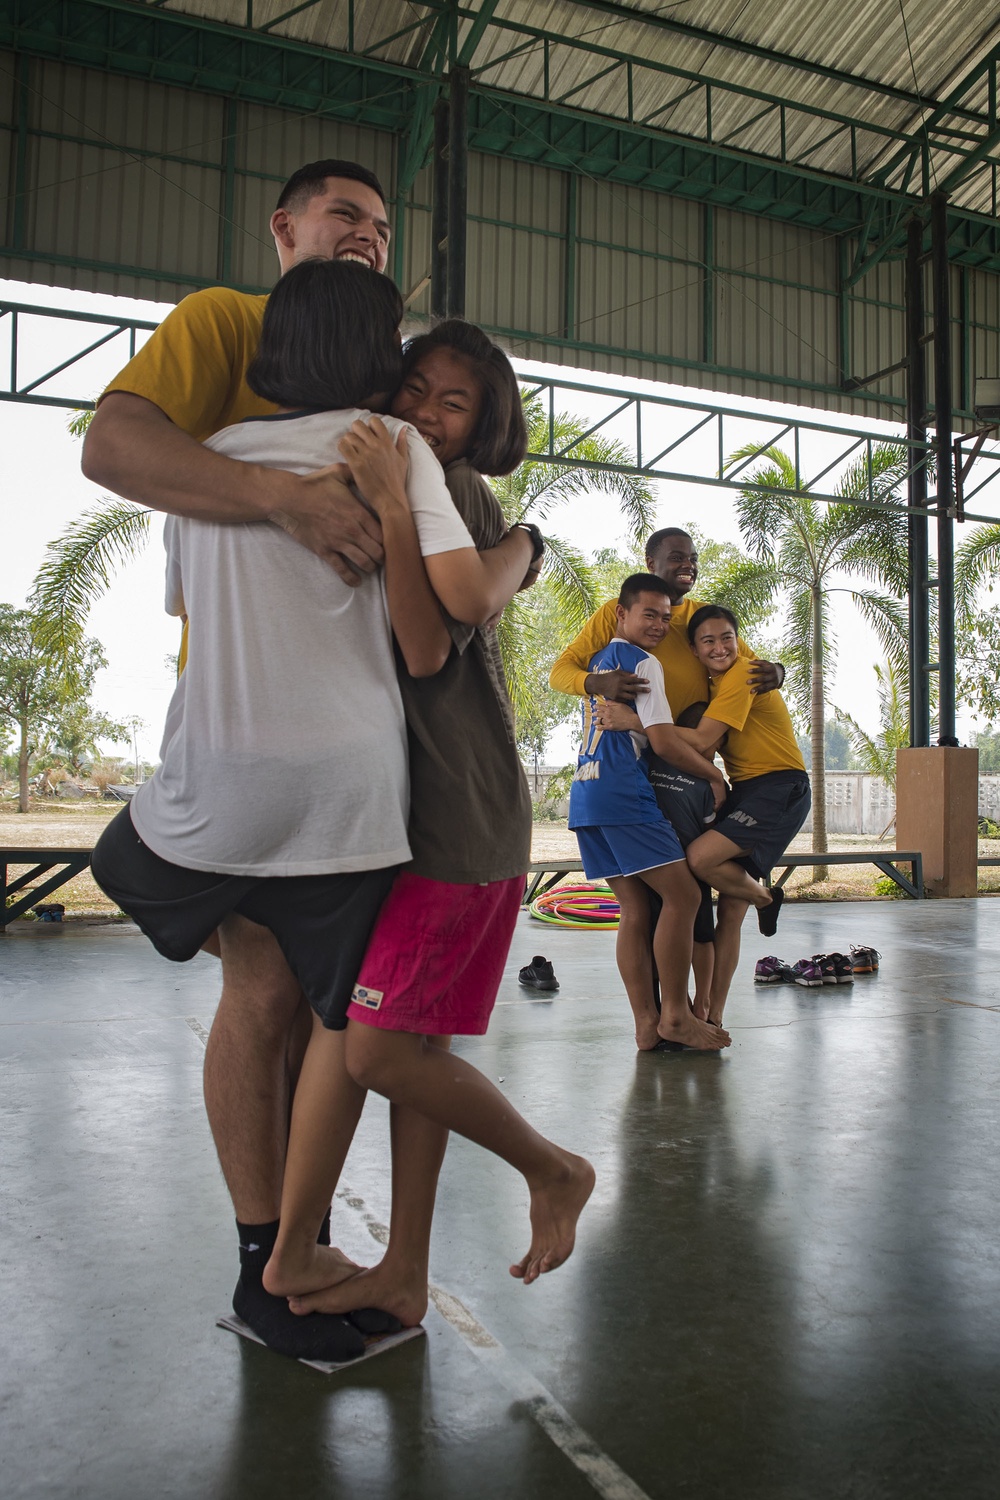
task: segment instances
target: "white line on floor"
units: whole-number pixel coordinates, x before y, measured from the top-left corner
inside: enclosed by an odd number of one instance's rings
[[[604,1500],[649,1500],[648,1496],[578,1424],[550,1392],[525,1369],[458,1298],[432,1283],[429,1292],[436,1309],[483,1364],[488,1372],[523,1408]],[[345,1184],[338,1189],[336,1197],[361,1218],[369,1234],[383,1247],[388,1241],[388,1229],[369,1210],[362,1197]]]
[[[524,1409],[603,1500],[649,1500],[648,1496],[604,1451],[541,1383],[534,1378],[453,1294],[432,1284],[429,1292],[436,1308],[493,1377]],[[369,1235],[383,1248],[388,1242],[389,1229],[372,1214],[363,1198],[343,1182],[335,1194],[363,1223]],[[209,1033],[193,1016],[184,1020],[205,1045]]]

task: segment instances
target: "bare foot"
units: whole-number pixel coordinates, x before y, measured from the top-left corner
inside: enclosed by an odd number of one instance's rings
[[[641,1025],[636,1025],[635,1035],[636,1045],[639,1050],[653,1050],[660,1039],[658,1028],[658,1018],[655,1014],[648,1022]]]
[[[665,1015],[661,1016],[659,1026],[659,1036],[664,1040],[673,1041],[698,1050],[715,1051],[723,1049],[731,1044],[730,1035],[720,1026],[716,1026],[687,1014],[675,1020]]]
[[[263,1284],[268,1293],[278,1296],[287,1296],[315,1291],[332,1286],[355,1274],[362,1269],[337,1248],[313,1243],[299,1250],[287,1247],[280,1251],[276,1247],[263,1271]]]
[[[594,1187],[596,1174],[586,1158],[568,1152],[559,1152],[564,1160],[557,1179],[551,1179],[531,1189],[530,1215],[532,1230],[530,1250],[520,1262],[510,1267],[510,1274],[529,1285],[542,1274],[558,1268],[569,1258],[574,1247],[577,1221]]]
[[[364,1308],[374,1308],[395,1315],[406,1328],[420,1323],[427,1310],[428,1288],[426,1271],[405,1273],[394,1269],[384,1260],[372,1268],[365,1269],[324,1289],[307,1295],[289,1297],[289,1306],[294,1314],[318,1312],[342,1314]]]

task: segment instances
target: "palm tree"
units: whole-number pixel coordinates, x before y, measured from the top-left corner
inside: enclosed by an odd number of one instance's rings
[[[847,728],[853,750],[864,772],[880,779],[891,789],[896,790],[896,751],[910,744],[909,710],[910,706],[908,674],[896,663],[888,661],[883,664],[874,664],[874,670],[878,684],[880,728],[877,735],[870,734],[846,711],[836,708],[837,719]]]
[[[546,541],[545,575],[531,595],[516,595],[498,623],[498,637],[515,714],[525,715],[539,690],[535,680],[534,623],[540,604],[539,588],[547,593],[557,619],[557,634],[564,640],[575,635],[598,604],[598,580],[578,549],[544,526],[554,511],[594,492],[613,501],[626,523],[631,542],[643,545],[655,520],[655,501],[649,482],[633,472],[635,458],[624,445],[588,432],[585,422],[569,413],[558,413],[551,422],[539,398],[525,397],[524,408],[528,429],[529,453],[548,451],[565,455],[589,467],[570,466],[530,457],[510,475],[490,481],[509,526],[526,519],[541,525]]]
[[[874,444],[869,455],[852,465],[837,484],[838,494],[883,502],[876,508],[814,500],[799,479],[793,459],[779,448],[750,444],[729,457],[727,468],[758,456],[765,461],[752,471],[741,489],[736,513],[751,559],[733,566],[726,581],[724,601],[738,613],[752,613],[782,595],[785,609],[783,657],[789,666],[789,691],[794,705],[810,725],[813,808],[813,842],[819,849],[826,848],[825,716],[828,671],[837,650],[829,619],[830,595],[845,591],[876,634],[891,665],[903,671],[907,646],[907,611],[902,602],[907,588],[907,513],[891,503],[906,474],[906,449],[892,444]],[[814,866],[813,879],[818,882],[827,879],[827,866]]]
[[[529,433],[529,451],[542,451],[551,440],[552,450],[598,469],[528,459],[513,474],[491,482],[509,525],[524,519],[543,524],[554,511],[587,494],[602,493],[617,504],[634,542],[643,541],[655,522],[655,501],[648,481],[624,470],[634,467],[634,456],[621,444],[589,434],[583,420],[562,412],[551,423],[538,398],[525,398],[525,412]],[[149,541],[151,510],[110,496],[72,523],[47,549],[45,559],[36,577],[31,602],[53,647],[63,648],[81,634],[90,608],[107,590],[120,568],[138,555]],[[580,551],[558,535],[546,533],[546,569],[542,586],[554,600],[562,639],[574,635],[597,604],[595,580]],[[539,690],[532,680],[534,629],[531,605],[519,595],[505,612],[497,630],[515,709],[526,715]],[[92,413],[75,416],[69,427],[74,436],[83,436]]]

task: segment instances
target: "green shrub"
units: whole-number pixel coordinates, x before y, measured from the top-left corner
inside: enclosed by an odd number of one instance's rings
[[[898,899],[906,897],[906,892],[890,876],[884,876],[877,880],[874,886],[874,894]]]

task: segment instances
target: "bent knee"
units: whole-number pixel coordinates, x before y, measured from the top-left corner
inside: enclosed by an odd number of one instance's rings
[[[360,1087],[383,1094],[391,1083],[393,1069],[377,1029],[365,1026],[359,1023],[348,1022],[345,1056],[347,1070],[350,1076]]]

